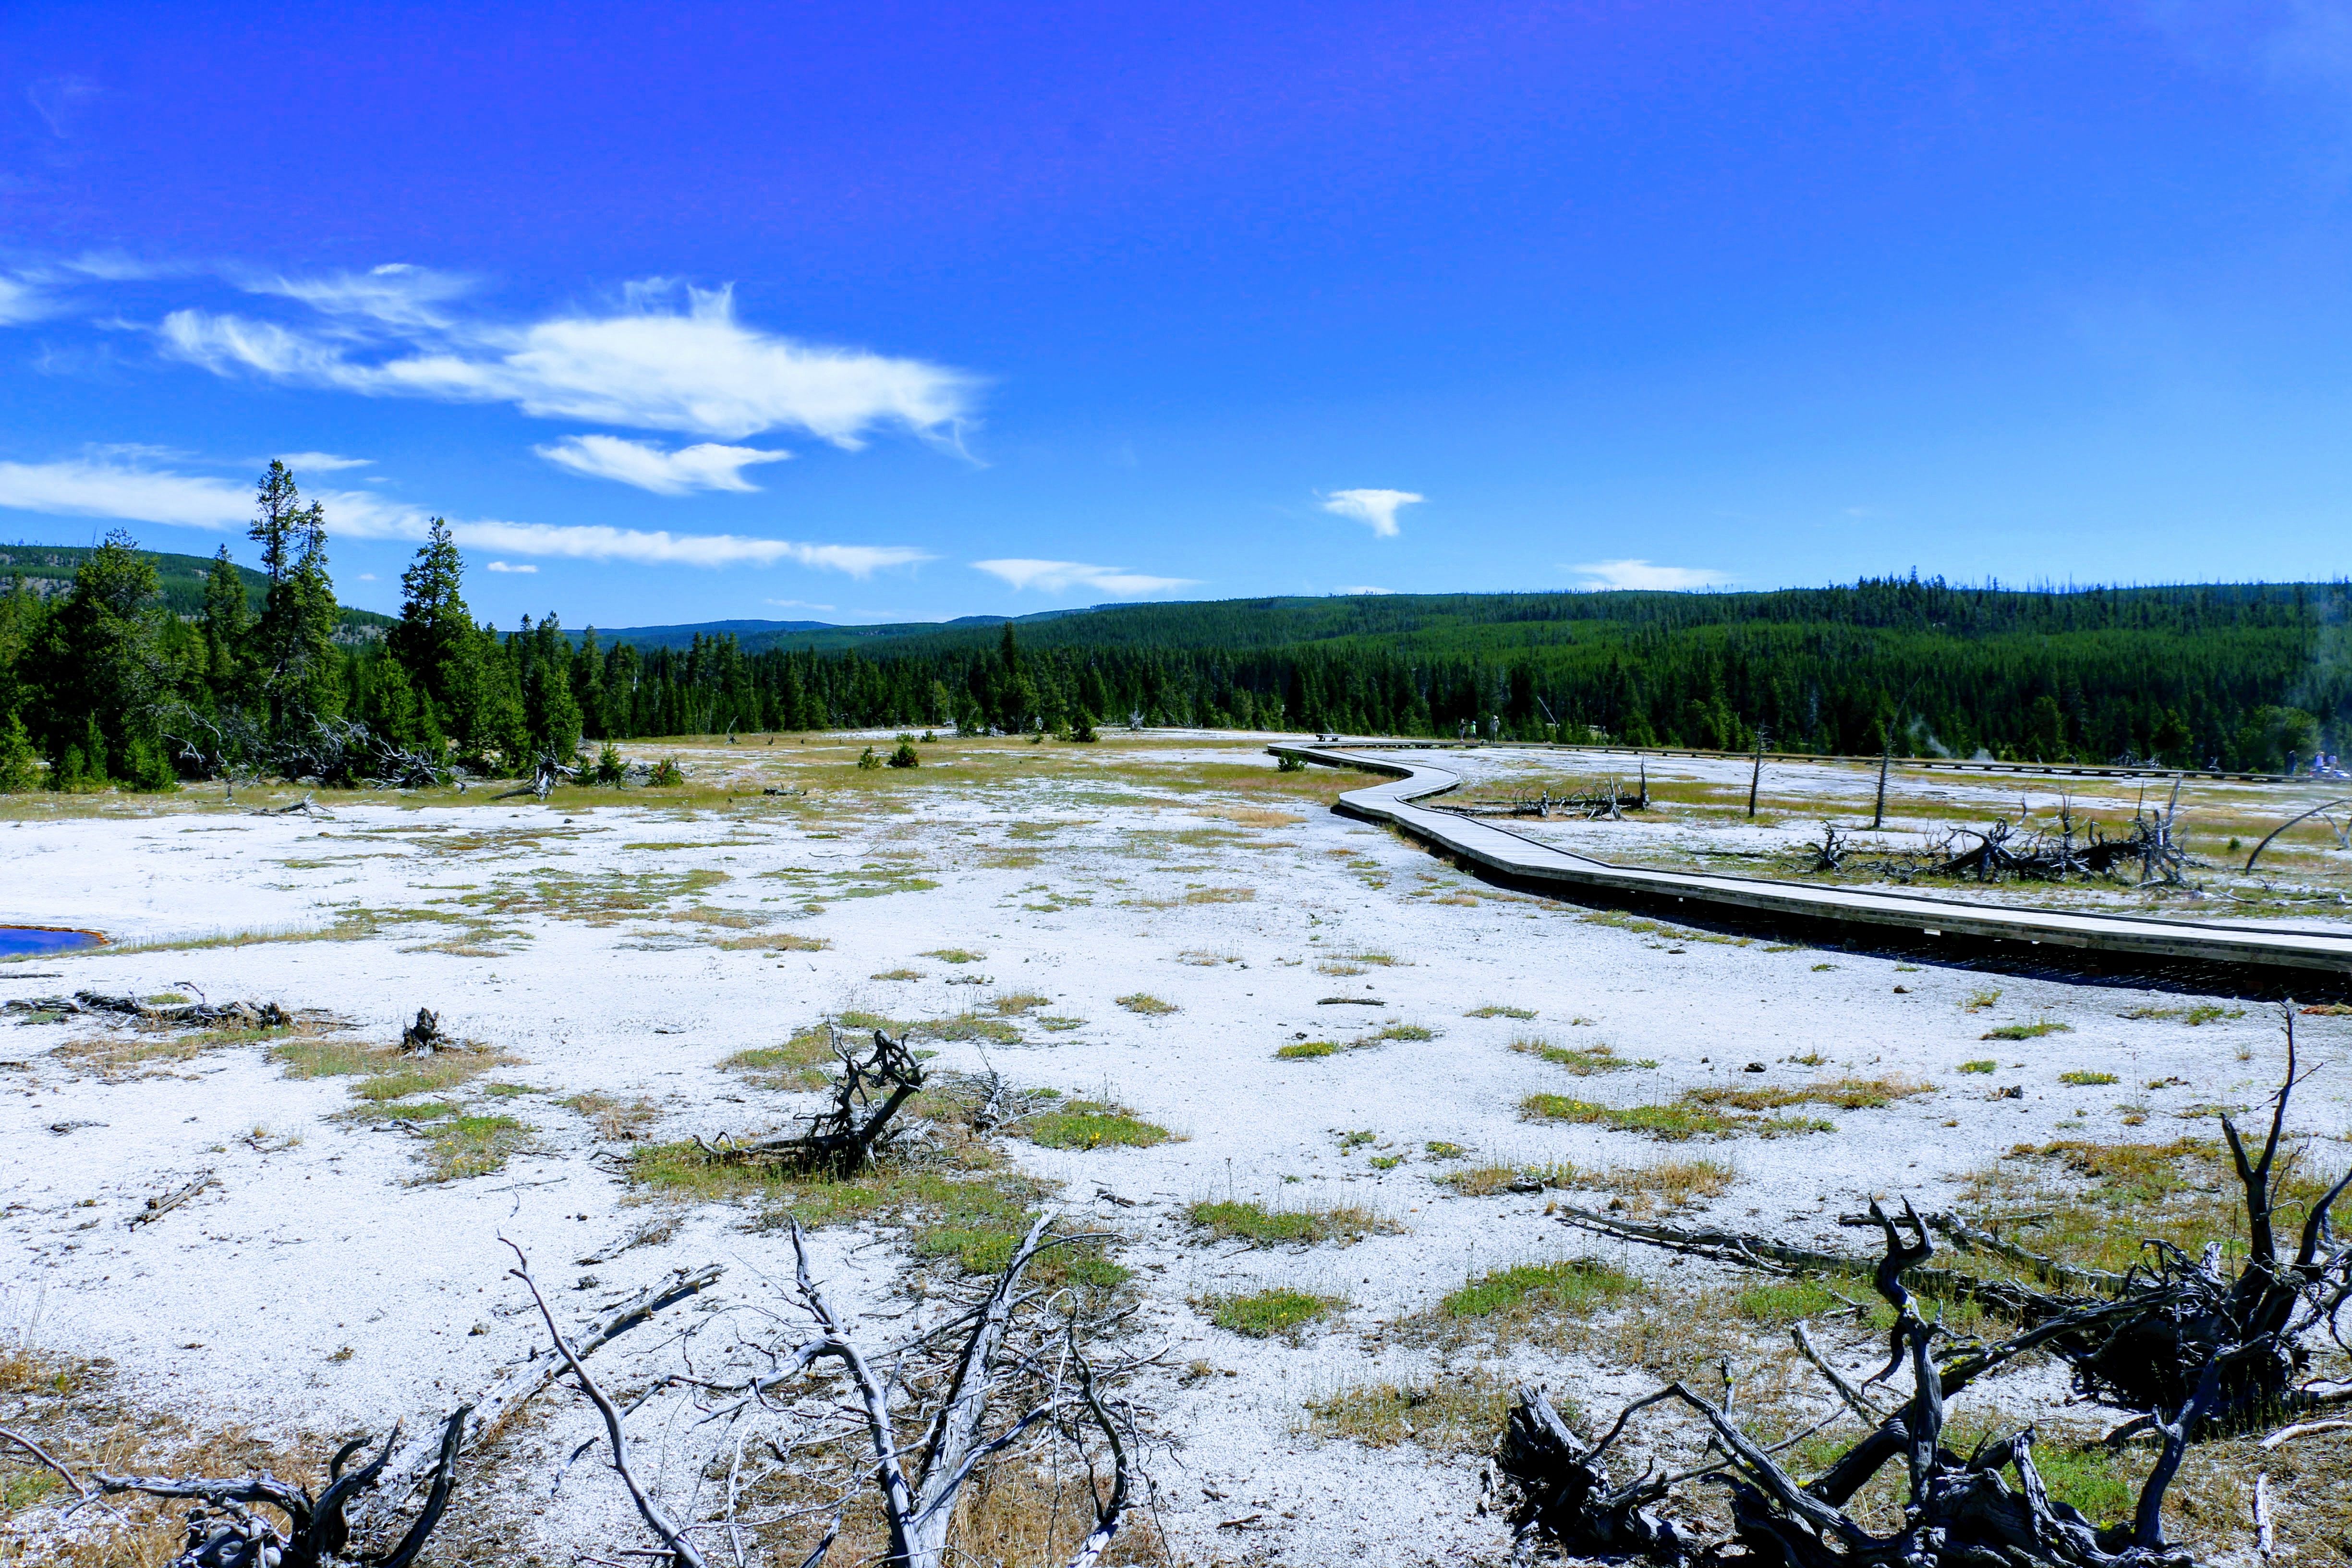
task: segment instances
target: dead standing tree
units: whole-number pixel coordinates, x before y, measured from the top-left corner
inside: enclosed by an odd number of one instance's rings
[[[924,1089],[927,1079],[920,1064],[902,1039],[893,1041],[878,1028],[873,1032],[873,1051],[862,1061],[844,1045],[829,1025],[829,1039],[842,1071],[833,1084],[834,1104],[810,1119],[806,1132],[740,1143],[723,1138],[715,1142],[695,1140],[707,1157],[720,1163],[783,1163],[811,1173],[844,1177],[863,1172],[893,1134],[892,1120],[908,1100]]]
[[[1735,1422],[1728,1399],[1718,1406],[1678,1382],[1627,1405],[1599,1441],[1587,1445],[1568,1430],[1538,1389],[1521,1388],[1496,1458],[1510,1500],[1518,1556],[1549,1543],[1575,1555],[1635,1555],[1674,1568],[1724,1562],[1725,1550],[1659,1514],[1675,1487],[1697,1479],[1729,1490],[1734,1542],[1750,1560],[1795,1568],[2187,1568],[2189,1553],[2164,1542],[2160,1507],[2194,1428],[2217,1404],[2223,1363],[2236,1346],[2219,1346],[2200,1370],[2189,1396],[2158,1424],[2165,1443],[2128,1522],[2102,1530],[2070,1506],[2051,1499],[2032,1460],[2033,1427],[1979,1443],[1966,1458],[1943,1446],[1948,1401],[1981,1366],[1957,1373],[1931,1352],[1946,1331],[1922,1318],[1902,1275],[1934,1254],[1926,1225],[1906,1206],[1910,1239],[1874,1204],[1885,1243],[1873,1283],[1896,1312],[1887,1364],[1858,1387],[1815,1353],[1799,1324],[1797,1340],[1845,1407],[1874,1428],[1811,1485],[1801,1484]],[[1706,1423],[1714,1458],[1686,1472],[1612,1484],[1605,1467],[1609,1453],[1638,1412],[1666,1403],[1681,1404]],[[1907,1474],[1902,1529],[1885,1536],[1871,1533],[1844,1507],[1884,1467],[1900,1458]],[[1868,1404],[1866,1391],[1908,1365],[1913,1393],[1892,1416]]]

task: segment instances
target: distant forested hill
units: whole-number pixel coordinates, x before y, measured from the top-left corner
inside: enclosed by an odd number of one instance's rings
[[[1892,726],[1897,749],[2054,758],[2132,756],[2269,768],[2352,739],[2352,584],[2330,583],[2044,590],[1959,587],[1911,578],[1774,593],[1375,595],[1110,606],[1016,621],[967,623],[703,635],[628,652],[630,685],[582,678],[583,700],[614,734],[809,728],[833,724],[1059,726],[1083,710],[1100,720],[1449,736],[1472,724],[1491,734],[1580,737],[1596,731],[1628,742],[1745,748],[1761,725],[1777,749],[1874,752]]]
[[[70,591],[75,573],[92,552],[92,547],[13,544],[0,544],[0,592],[5,592],[13,579],[22,575],[30,590],[46,600]],[[139,552],[156,565],[164,606],[184,618],[202,614],[205,578],[215,564],[210,558],[165,552]],[[339,626],[346,631],[390,626],[394,617],[370,611],[341,606],[338,613]],[[266,596],[267,578],[259,573],[239,565],[236,570],[255,613],[258,614]]]

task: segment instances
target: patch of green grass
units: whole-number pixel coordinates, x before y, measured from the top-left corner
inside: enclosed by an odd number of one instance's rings
[[[1959,1004],[1962,1010],[1969,1012],[1979,1012],[1989,1009],[1998,1004],[2003,993],[1999,988],[1979,988],[1971,991]]]
[[[1465,1146],[1454,1142],[1443,1141],[1430,1141],[1424,1143],[1424,1151],[1430,1158],[1436,1160],[1454,1160],[1466,1157],[1469,1152]]]
[[[1023,1016],[1049,1003],[1051,998],[1042,994],[1032,992],[1015,992],[998,995],[989,1005],[1000,1016],[1010,1017]]]
[[[1275,1055],[1278,1059],[1307,1059],[1324,1058],[1337,1054],[1342,1048],[1333,1042],[1326,1040],[1311,1040],[1287,1044],[1277,1048]]]
[[[1480,1276],[1443,1298],[1438,1310],[1446,1316],[1458,1319],[1526,1316],[1539,1311],[1584,1313],[1641,1289],[1639,1280],[1608,1264],[1594,1259],[1576,1258],[1544,1264],[1522,1264]]]
[[[1503,1017],[1522,1021],[1530,1020],[1538,1016],[1536,1009],[1489,1004],[1465,1012],[1465,1017],[1486,1019]]]
[[[1613,1130],[1637,1132],[1673,1142],[1696,1138],[1769,1137],[1834,1131],[1833,1124],[1819,1118],[1787,1117],[1767,1118],[1730,1115],[1687,1099],[1668,1104],[1612,1108],[1555,1094],[1534,1094],[1521,1100],[1521,1113],[1529,1119],[1602,1125]]]
[[[1388,1025],[1368,1037],[1367,1040],[1421,1042],[1434,1040],[1436,1034],[1426,1026],[1400,1023]]]
[[[1533,1055],[1580,1077],[1626,1069],[1633,1064],[1616,1055],[1614,1047],[1605,1042],[1595,1042],[1592,1046],[1573,1048],[1558,1046],[1542,1037],[1520,1037],[1512,1041],[1509,1048],[1516,1053]]]
[[[1048,1032],[1070,1032],[1084,1026],[1087,1020],[1076,1016],[1055,1015],[1039,1015],[1031,1020],[1038,1026]]]
[[[1286,1287],[1276,1287],[1247,1296],[1210,1297],[1202,1301],[1215,1326],[1253,1339],[1296,1338],[1305,1327],[1345,1307],[1343,1299],[1316,1295]]]
[[[1372,1234],[1402,1234],[1403,1226],[1357,1205],[1291,1208],[1269,1208],[1254,1201],[1206,1200],[1191,1205],[1186,1212],[1191,1223],[1217,1239],[1241,1239],[1258,1246],[1317,1246],[1329,1241],[1346,1246]]]
[[[510,1156],[527,1147],[531,1127],[513,1118],[496,1114],[469,1114],[455,1117],[437,1129],[426,1150],[426,1173],[418,1180],[427,1183],[439,1183],[494,1173],[503,1169]]]
[[[1101,1101],[1074,1100],[1052,1110],[1031,1116],[1020,1127],[1021,1135],[1044,1147],[1070,1150],[1090,1150],[1102,1147],[1150,1147],[1168,1141],[1171,1135],[1166,1128],[1139,1119],[1125,1108]]]
[[[986,954],[977,952],[957,948],[943,948],[924,952],[921,956],[930,957],[944,963],[954,964],[963,964],[982,962]]]
[[[1174,1005],[1146,993],[1136,993],[1116,998],[1117,1004],[1129,1012],[1147,1016],[1158,1016],[1175,1013],[1180,1009]]]
[[[750,1048],[734,1053],[719,1063],[721,1068],[741,1073],[756,1087],[772,1089],[803,1089],[820,1088],[827,1081],[826,1067],[836,1060],[828,1032],[822,1026],[799,1030],[780,1046]]]
[[[430,1121],[457,1115],[460,1109],[457,1104],[445,1100],[400,1100],[379,1102],[366,1102],[352,1108],[348,1114],[359,1120],[373,1121]]]
[[[1731,1303],[1734,1312],[1744,1321],[1776,1328],[1852,1310],[1851,1307],[1819,1280],[1807,1279],[1760,1283],[1740,1287],[1732,1293]],[[1868,1297],[1861,1297],[1871,1309],[1870,1323],[1874,1327],[1892,1326],[1892,1310]]]
[[[869,978],[876,981],[895,982],[916,982],[925,978],[924,973],[914,969],[901,967],[872,974]]]
[[[1488,1449],[1506,1421],[1512,1395],[1511,1384],[1482,1369],[1478,1372],[1444,1373],[1427,1384],[1403,1384],[1384,1382],[1349,1386],[1307,1405],[1314,1430],[1321,1435],[1345,1438],[1376,1449],[1409,1442],[1438,1455],[1472,1454]],[[1574,1402],[1558,1397],[1554,1405],[1565,1418],[1576,1420]]]
[[[1916,1080],[1890,1077],[1862,1079],[1851,1076],[1795,1086],[1721,1087],[1689,1090],[1681,1098],[1694,1104],[1727,1107],[1750,1111],[1777,1109],[1805,1103],[1820,1103],[1848,1110],[1883,1108],[1901,1099],[1933,1092],[1932,1086]]]
[[[2112,1449],[2097,1445],[2080,1447],[2036,1444],[2032,1451],[2033,1462],[2053,1500],[2068,1503],[2099,1526],[2128,1521],[2136,1508],[2143,1479],[2128,1450]]]
[[[2208,1003],[2181,1007],[2143,1006],[2129,1009],[2120,1016],[2127,1019],[2176,1020],[2190,1026],[2199,1026],[2217,1021],[2236,1019],[2245,1016],[2243,1008],[2226,1008],[2219,1005]]]
[[[812,937],[792,932],[780,932],[725,939],[715,944],[724,951],[771,951],[814,952],[829,950],[832,944],[829,939]]]
[[[1980,1038],[1990,1040],[2018,1041],[2042,1037],[2056,1033],[2072,1032],[2072,1025],[2044,1018],[2027,1023],[2006,1026],[1986,1032]]]
[[[1961,1074],[1990,1075],[1998,1069],[1998,1060],[1987,1058],[1967,1061],[1959,1064],[1956,1070]]]
[[[2060,1073],[2059,1081],[2072,1086],[2085,1087],[2110,1085],[2119,1081],[2118,1076],[2111,1073],[2082,1069],[2076,1069]]]

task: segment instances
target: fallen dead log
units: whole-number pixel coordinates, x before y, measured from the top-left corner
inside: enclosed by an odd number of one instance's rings
[[[2069,1505],[2052,1500],[2032,1459],[2033,1427],[1979,1442],[1966,1458],[1944,1446],[1949,1396],[1958,1391],[1931,1352],[1946,1331],[1923,1320],[1903,1279],[1934,1252],[1926,1225],[1906,1207],[1910,1239],[1874,1205],[1886,1243],[1873,1282],[1897,1314],[1887,1364],[1860,1387],[1879,1384],[1907,1364],[1914,1390],[1900,1410],[1874,1426],[1811,1485],[1802,1485],[1736,1423],[1728,1397],[1718,1406],[1678,1382],[1626,1405],[1602,1436],[1588,1446],[1566,1429],[1538,1389],[1521,1388],[1496,1455],[1520,1558],[1543,1544],[1577,1555],[1637,1555],[1664,1568],[1696,1568],[1738,1558],[1794,1568],[2188,1568],[2191,1555],[2164,1540],[2161,1506],[2193,1430],[2220,1400],[2226,1346],[2205,1363],[2188,1398],[2157,1423],[2165,1441],[2129,1521],[2102,1529]],[[1612,1485],[1604,1462],[1638,1413],[1675,1404],[1698,1415],[1711,1431],[1712,1458],[1693,1469]],[[1731,1494],[1732,1540],[1707,1542],[1662,1516],[1675,1488],[1699,1479],[1721,1486]],[[1903,1460],[1907,1480],[1899,1530],[1878,1536],[1845,1510],[1845,1505],[1889,1463]],[[1869,1412],[1860,1391],[1811,1355],[1829,1376],[1846,1411]]]
[[[238,1479],[95,1475],[99,1494],[133,1493],[197,1501],[188,1517],[186,1541],[173,1568],[319,1568],[343,1556],[352,1533],[344,1511],[358,1495],[376,1486],[398,1440],[397,1423],[373,1459],[347,1473],[343,1467],[367,1444],[365,1436],[342,1445],[330,1463],[327,1486],[319,1496],[264,1473]],[[388,1552],[364,1557],[372,1568],[404,1568],[417,1558],[446,1510],[455,1476],[464,1424],[470,1407],[462,1405],[445,1421],[428,1496],[404,1534]],[[284,1528],[253,1510],[259,1505],[274,1509],[287,1516]]]
[[[168,1193],[149,1197],[141,1210],[126,1221],[127,1229],[134,1229],[160,1219],[166,1214],[186,1204],[206,1189],[219,1184],[213,1172],[207,1171],[194,1180]]]
[[[2219,1237],[2196,1258],[2161,1239],[2143,1242],[2148,1259],[2122,1276],[2066,1266],[1945,1215],[1939,1223],[1913,1216],[1921,1248],[1901,1265],[1912,1282],[1929,1294],[1978,1300],[2018,1322],[2021,1331],[1993,1345],[1955,1347],[1937,1369],[1947,1385],[1955,1387],[2031,1349],[2045,1349],[2068,1363],[2078,1394],[2141,1415],[2111,1434],[2111,1440],[2148,1429],[2163,1408],[2185,1408],[2208,1378],[2214,1384],[2190,1428],[2231,1431],[2347,1397],[2300,1384],[2311,1362],[2310,1337],[2324,1327],[2332,1335],[2352,1294],[2352,1240],[2339,1239],[2330,1226],[2332,1207],[2352,1184],[2350,1172],[2312,1204],[2288,1253],[2274,1225],[2277,1162],[2288,1105],[2297,1079],[2294,1004],[2282,1006],[2287,1065],[2259,1157],[2251,1154],[2231,1118],[2221,1121],[2246,1213],[2245,1258],[2234,1274],[2226,1271]],[[1626,1218],[1569,1207],[1559,1216],[1570,1226],[1739,1267],[1780,1274],[1870,1274],[1885,1294],[1887,1258],[1793,1245],[1768,1237]],[[2049,1290],[2014,1279],[1929,1267],[1931,1227],[1959,1247],[2032,1269]],[[1885,1218],[1874,1203],[1866,1222],[1885,1227]]]

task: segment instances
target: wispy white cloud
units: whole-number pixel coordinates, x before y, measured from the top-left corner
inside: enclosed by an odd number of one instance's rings
[[[298,478],[308,473],[333,471],[372,466],[374,460],[315,451],[282,453],[278,458]]]
[[[562,315],[519,326],[457,319],[443,309],[461,291],[462,280],[413,268],[304,282],[277,279],[246,287],[309,304],[326,320],[315,330],[192,308],[167,313],[155,331],[165,353],[223,375],[242,374],[377,396],[415,396],[451,402],[507,402],[531,416],[737,439],[775,429],[799,429],[845,448],[856,448],[876,427],[895,426],[945,441],[970,415],[978,383],[964,373],[917,360],[800,342],[746,326],[735,315],[730,289],[680,290],[660,279],[632,290],[619,312]]]
[[[768,605],[783,608],[795,608],[831,612],[836,609],[836,605],[791,599],[770,599],[763,601]]]
[[[0,325],[9,325],[39,320],[56,312],[56,302],[39,289],[35,277],[0,273]]]
[[[1684,591],[1724,585],[1735,581],[1729,574],[1715,569],[1656,565],[1645,560],[1619,560],[1577,564],[1570,569],[1588,575],[1578,586],[1588,591],[1622,590],[1655,590]]]
[[[1323,510],[1368,524],[1377,537],[1395,537],[1400,532],[1396,514],[1402,506],[1423,502],[1426,498],[1416,493],[1387,489],[1354,489],[1333,491],[1319,502]]]
[[[1115,598],[1137,598],[1191,585],[1195,580],[1133,574],[1122,567],[1102,566],[1073,562],[1017,558],[1004,558],[971,563],[974,568],[1000,578],[1017,591],[1033,587],[1047,593],[1063,593],[1074,587],[1084,587]]]
[[[790,452],[709,443],[667,451],[652,445],[604,435],[581,435],[533,448],[540,457],[586,477],[616,480],[659,494],[676,496],[698,489],[751,492],[759,489],[743,477],[740,470],[749,466],[789,459]]]
[[[248,488],[215,478],[138,468],[100,459],[79,459],[47,464],[0,463],[0,506],[56,515],[89,516],[212,529],[225,528],[251,515],[252,495]]]
[[[500,560],[491,560],[486,563],[486,570],[495,574],[536,574],[539,569],[537,565],[529,563],[516,564]]]
[[[439,329],[452,324],[446,307],[472,289],[471,279],[404,263],[381,265],[363,273],[342,273],[311,279],[247,277],[240,280],[248,292],[282,297],[302,303],[330,317],[357,319],[400,330]]]
[[[791,563],[866,578],[876,572],[934,560],[929,552],[910,547],[818,543],[726,534],[692,534],[585,525],[555,525],[488,520],[451,521],[452,534],[467,549],[507,554],[712,567]],[[91,516],[223,531],[243,528],[253,514],[251,489],[222,479],[99,458],[83,458],[47,464],[0,463],[0,506],[55,515]],[[325,506],[330,533],[359,539],[419,540],[430,521],[425,510],[366,492],[313,489],[309,493]]]

